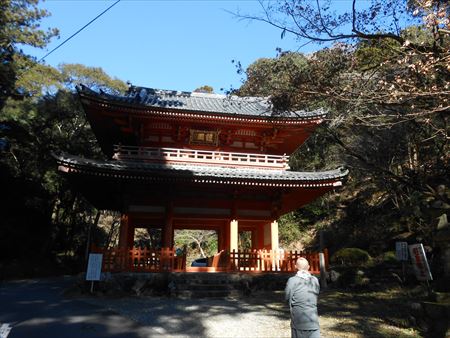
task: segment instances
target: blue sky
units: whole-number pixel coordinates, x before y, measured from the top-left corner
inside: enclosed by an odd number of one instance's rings
[[[239,11],[245,13],[257,13],[261,11],[257,1],[186,1],[123,0],[104,15],[68,42],[45,59],[46,63],[55,66],[61,63],[79,63],[89,66],[101,67],[110,75],[137,85],[155,88],[191,91],[203,85],[210,85],[220,94],[220,88],[226,89],[239,87],[241,78],[231,61],[236,60],[247,66],[259,58],[276,56],[276,47],[286,50],[296,50],[302,43],[287,34],[282,40],[280,31],[264,23],[239,20],[226,11]],[[24,50],[39,59],[113,3],[115,1],[67,0],[48,0],[40,5],[51,12],[52,16],[42,22],[42,27],[57,27],[60,31],[60,38],[47,46],[46,50],[34,49]],[[299,50],[303,52],[310,52],[316,47],[308,45]]]

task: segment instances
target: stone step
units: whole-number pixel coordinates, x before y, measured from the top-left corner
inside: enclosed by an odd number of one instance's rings
[[[239,293],[238,292],[237,290],[216,290],[210,289],[212,290],[179,290],[177,293],[177,297],[183,299],[206,298],[218,298],[237,297]]]
[[[177,289],[180,290],[230,290],[234,289],[233,285],[229,284],[214,284],[194,283],[188,283],[184,284],[176,284]]]
[[[191,273],[187,273],[181,272],[179,273],[173,273],[172,276],[175,279],[191,279],[195,278],[204,279],[223,279],[225,280],[230,278],[229,274],[225,273],[218,272],[212,273],[201,272]]]
[[[173,281],[177,284],[210,284],[219,285],[221,284],[225,285],[236,284],[236,282],[224,279],[206,279],[196,278],[192,278],[190,279],[186,279],[182,280],[182,279],[175,280]]]

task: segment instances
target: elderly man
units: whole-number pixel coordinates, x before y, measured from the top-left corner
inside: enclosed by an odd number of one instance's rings
[[[301,257],[296,262],[296,267],[298,271],[296,275],[289,278],[285,290],[285,300],[289,303],[291,316],[291,332],[292,338],[320,338],[320,333],[317,309],[317,300],[320,289],[319,283],[317,278],[313,276],[308,272],[309,268],[309,263],[305,258]]]

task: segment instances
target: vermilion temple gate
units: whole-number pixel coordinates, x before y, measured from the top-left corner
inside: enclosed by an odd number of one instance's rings
[[[341,185],[347,171],[340,169],[321,172],[298,172],[289,170],[287,154],[292,153],[322,121],[325,113],[321,111],[305,112],[288,112],[274,116],[268,103],[260,98],[229,97],[213,94],[164,91],[132,86],[126,96],[98,93],[80,86],[79,95],[93,130],[108,160],[94,160],[66,154],[58,155],[59,170],[67,176],[78,190],[99,209],[119,210],[122,214],[118,248],[104,252],[106,271],[154,271],[187,269],[182,257],[175,256],[173,246],[174,229],[196,228],[217,230],[219,253],[210,259],[208,271],[292,271],[292,260],[305,253],[289,253],[280,251],[278,245],[278,217],[302,206],[321,195]],[[153,224],[162,230],[161,248],[153,251],[140,251],[134,247],[134,228],[140,224]],[[252,235],[252,252],[238,252],[238,235],[240,231],[249,231]],[[317,254],[309,258],[315,264]]]

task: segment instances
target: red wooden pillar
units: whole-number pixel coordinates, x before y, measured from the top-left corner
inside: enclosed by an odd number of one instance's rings
[[[274,251],[278,250],[279,246],[278,221],[273,221],[273,222],[265,224],[264,225],[263,230],[264,228],[263,235],[263,245],[265,249],[270,250],[274,250]]]
[[[163,236],[162,243],[164,248],[172,248],[173,246],[173,238],[174,234],[173,225],[173,207],[171,203],[167,208],[166,219],[165,225],[163,231]]]
[[[132,224],[131,223],[129,215],[125,214],[122,214],[119,232],[119,241],[118,246],[123,249],[130,248],[134,247],[134,228]]]
[[[265,248],[264,243],[264,231],[265,225],[263,224],[258,224],[256,231],[255,246],[256,249],[263,249]]]
[[[278,251],[279,247],[279,236],[278,223],[277,221],[273,221],[270,225],[271,233],[271,250],[276,251]]]
[[[252,244],[251,248],[253,249],[257,249],[258,247],[258,239],[257,234],[258,236],[258,230],[256,229],[252,229],[251,232],[251,246]]]
[[[232,252],[233,250],[238,251],[238,239],[239,235],[238,230],[238,221],[234,219],[230,221],[229,228],[229,236],[230,240],[229,245],[229,251]]]
[[[128,228],[127,243],[127,247],[130,248],[134,248],[134,242],[135,226],[133,223],[132,218],[129,217],[128,220]]]
[[[218,230],[217,229],[218,237],[218,251],[225,250],[229,249],[228,248],[227,243],[225,226],[223,225],[222,224]]]

